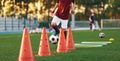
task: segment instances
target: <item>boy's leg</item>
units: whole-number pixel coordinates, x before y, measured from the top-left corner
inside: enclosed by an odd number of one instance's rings
[[[67,38],[67,30],[64,31],[65,39]]]
[[[58,33],[59,35],[59,30],[56,24],[51,24],[52,28],[56,31],[52,34],[56,36]]]
[[[67,30],[68,24],[68,20],[61,20],[61,26],[64,30],[65,38],[67,37]]]
[[[96,30],[95,29],[95,24],[93,22],[92,27],[92,31]]]
[[[88,24],[90,25],[90,30],[92,30],[92,23]]]
[[[56,31],[52,34],[56,36],[58,33],[59,35],[60,30],[59,32],[58,26],[60,22],[60,19],[57,17],[55,15],[51,23],[51,27]]]

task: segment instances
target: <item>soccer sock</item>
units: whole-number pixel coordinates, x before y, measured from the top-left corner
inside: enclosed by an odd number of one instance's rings
[[[95,26],[96,25],[92,24],[92,30],[95,30]]]
[[[92,30],[92,24],[90,22],[90,30]]]
[[[59,34],[60,31],[59,30],[57,26],[52,26],[52,28],[56,31],[52,34],[56,36],[58,34]]]
[[[65,39],[67,38],[67,31],[66,30],[64,31]]]

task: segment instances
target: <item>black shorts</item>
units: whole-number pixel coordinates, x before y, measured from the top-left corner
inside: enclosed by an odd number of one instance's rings
[[[96,22],[92,21],[90,23],[92,24]]]

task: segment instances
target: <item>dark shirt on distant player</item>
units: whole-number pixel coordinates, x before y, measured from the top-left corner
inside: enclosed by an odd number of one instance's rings
[[[74,0],[57,0],[58,5],[59,5],[56,13],[55,14],[56,16],[62,19],[67,20],[69,18],[70,10],[70,6],[73,1],[74,4]]]
[[[90,17],[92,21],[90,22],[93,23],[94,23],[94,16],[92,16]]]

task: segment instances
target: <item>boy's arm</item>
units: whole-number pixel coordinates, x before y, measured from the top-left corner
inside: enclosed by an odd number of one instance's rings
[[[71,13],[74,14],[75,7],[74,6],[74,2],[72,2],[71,5]]]
[[[58,3],[56,3],[52,11],[53,14],[58,6],[59,6]]]
[[[90,16],[89,19],[90,23],[92,21]]]

